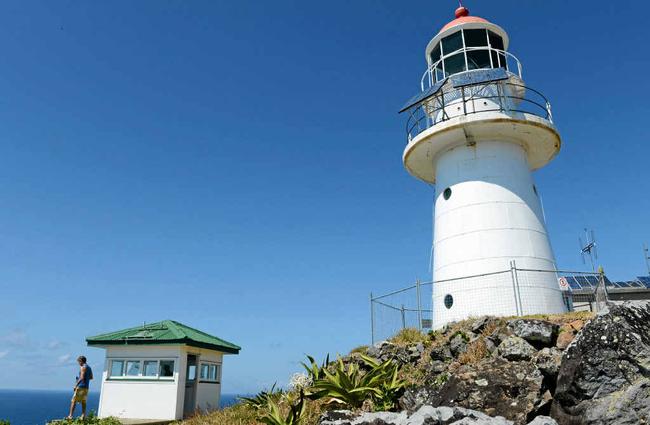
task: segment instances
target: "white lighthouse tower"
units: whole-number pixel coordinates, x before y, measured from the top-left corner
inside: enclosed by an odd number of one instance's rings
[[[564,312],[566,308],[557,281],[555,258],[548,237],[541,203],[531,173],[551,161],[560,150],[561,140],[552,120],[550,105],[543,95],[524,84],[521,63],[508,51],[509,37],[502,28],[481,18],[470,15],[468,9],[462,6],[455,11],[456,18],[443,27],[426,47],[427,70],[422,79],[421,92],[409,101],[400,112],[410,112],[407,128],[407,145],[403,154],[404,165],[411,175],[435,186],[434,214],[433,327],[437,328],[448,322],[481,315],[508,315]],[[513,260],[518,269],[543,270],[551,272],[510,272]]]

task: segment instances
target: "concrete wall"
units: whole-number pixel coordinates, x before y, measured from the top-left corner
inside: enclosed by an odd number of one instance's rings
[[[182,355],[181,346],[161,346],[157,347],[145,346],[108,346],[107,350],[102,379],[100,402],[98,415],[102,417],[113,416],[121,418],[156,419],[162,419],[169,420],[182,418],[182,405],[179,411],[177,400],[179,392],[180,373],[182,366]],[[155,359],[174,360],[174,377],[170,380],[149,380],[145,378],[114,378],[108,377],[111,359]]]

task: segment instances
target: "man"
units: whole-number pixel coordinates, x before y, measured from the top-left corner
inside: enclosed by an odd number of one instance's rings
[[[76,403],[81,403],[82,409],[81,419],[85,419],[86,413],[86,405],[89,386],[89,382],[93,377],[92,370],[90,366],[86,364],[87,359],[83,355],[78,357],[77,361],[80,366],[80,371],[74,389],[74,393],[71,402],[69,414],[67,418],[72,419],[76,405]]]

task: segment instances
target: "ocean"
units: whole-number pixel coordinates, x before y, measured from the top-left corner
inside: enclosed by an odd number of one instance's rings
[[[0,420],[8,420],[11,425],[45,425],[49,420],[67,417],[72,391],[27,390],[14,390],[0,389]],[[91,390],[88,396],[87,411],[97,411],[99,403],[99,391]],[[237,395],[222,394],[222,407],[231,405],[237,400]],[[80,405],[76,406],[75,417],[81,413]]]

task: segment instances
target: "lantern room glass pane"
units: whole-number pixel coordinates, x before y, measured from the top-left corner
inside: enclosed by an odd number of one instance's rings
[[[468,47],[483,47],[488,45],[487,31],[484,29],[464,29],[465,45]]]
[[[444,56],[455,51],[463,48],[463,43],[461,30],[442,39],[442,49]]]
[[[161,360],[160,363],[160,372],[159,376],[162,377],[173,377],[174,367],[174,361],[172,360]]]
[[[438,61],[440,60],[441,54],[440,44],[439,44],[432,50],[430,58],[431,57],[432,64],[434,64]]]
[[[465,56],[463,52],[449,57],[444,60],[445,71],[447,75],[449,75],[461,72],[466,71],[465,62]]]
[[[491,68],[490,60],[490,56],[488,50],[476,50],[474,51],[467,51],[468,68],[469,70],[476,69]]]
[[[491,47],[497,49],[501,50],[505,50],[504,47],[503,39],[495,33],[491,31],[488,31],[489,36],[489,40]]]
[[[500,67],[506,69],[508,69],[506,57],[505,55],[500,53],[499,55],[500,63]]]

